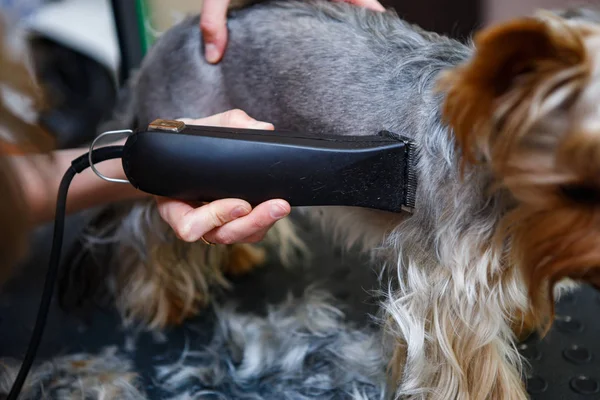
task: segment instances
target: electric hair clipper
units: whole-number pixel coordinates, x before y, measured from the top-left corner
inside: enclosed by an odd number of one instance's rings
[[[415,200],[416,182],[414,170],[414,148],[409,140],[385,132],[372,136],[307,135],[293,132],[269,131],[188,125],[180,121],[156,120],[146,130],[136,132],[129,136],[123,149],[122,164],[129,183],[138,189],[150,194],[183,200],[208,202],[225,198],[237,198],[246,200],[253,206],[270,199],[279,198],[288,201],[291,206],[341,206],[362,207],[394,212],[412,211]]]
[[[144,132],[119,131],[105,132],[93,141],[89,152],[72,161],[60,183],[55,214],[54,237],[44,289],[33,332],[24,359],[7,398],[13,400],[18,398],[34,360],[44,329],[59,266],[63,238],[67,196],[72,179],[90,166],[98,176],[109,181],[127,183],[142,191],[155,195],[190,201],[212,201],[225,198],[241,198],[254,206],[269,199],[280,198],[288,201],[291,206],[354,206],[396,212],[414,209],[416,185],[415,151],[411,141],[384,132],[374,136],[354,136],[308,135],[290,132],[263,131],[187,125],[180,121],[156,120]],[[107,178],[95,169],[94,163],[121,158],[127,180]],[[131,132],[124,146],[109,146],[94,150],[94,144],[104,135]]]

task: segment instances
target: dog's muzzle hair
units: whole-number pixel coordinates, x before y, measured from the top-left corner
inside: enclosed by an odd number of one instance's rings
[[[555,285],[566,277],[600,286],[600,106],[600,27],[597,23],[598,13],[569,11],[564,13],[573,19],[564,19],[549,13],[540,13],[536,18],[523,18],[486,30],[477,37],[474,57],[467,64],[447,73],[442,80],[442,86],[448,93],[444,113],[455,130],[457,141],[464,154],[465,162],[481,161],[493,171],[497,189],[507,189],[514,198],[514,205],[504,217],[497,231],[496,246],[508,246],[507,262],[519,267],[529,287],[529,294],[533,307],[553,311]],[[540,323],[547,324],[551,321],[547,313],[542,313]]]

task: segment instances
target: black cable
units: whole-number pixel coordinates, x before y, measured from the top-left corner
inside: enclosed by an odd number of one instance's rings
[[[43,334],[57,276],[62,247],[64,227],[66,214],[66,204],[69,187],[75,175],[90,167],[89,152],[72,161],[71,165],[62,178],[58,192],[55,216],[53,241],[46,278],[34,329],[22,365],[6,400],[17,400],[34,360]],[[123,151],[123,146],[108,146],[92,151],[92,162],[96,164],[107,160],[121,158]]]

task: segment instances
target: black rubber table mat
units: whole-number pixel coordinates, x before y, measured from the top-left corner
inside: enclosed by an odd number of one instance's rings
[[[557,307],[557,317],[549,334],[542,341],[537,337],[532,337],[520,345],[520,351],[528,359],[534,372],[528,381],[528,391],[532,399],[600,399],[600,294],[589,286],[584,288],[562,298]]]
[[[593,289],[587,287],[564,298],[557,307],[558,319],[544,341],[534,337],[520,345],[520,350],[530,361],[533,374],[527,383],[532,399],[600,399],[600,295]],[[368,290],[377,288],[376,271],[363,267],[367,262],[355,254],[336,251],[328,240],[321,238],[317,232],[306,230],[306,234],[316,255],[309,270],[286,270],[276,265],[269,265],[235,282],[235,291],[231,294],[241,301],[249,312],[255,311],[266,303],[282,299],[290,290],[298,292],[318,281],[353,311],[348,317],[358,322],[369,323],[368,313],[376,313],[378,301],[369,295]],[[31,257],[0,297],[0,356],[21,358],[28,342],[39,302],[51,240],[51,227],[43,227],[35,237]],[[96,352],[108,345],[126,346],[126,340],[119,326],[119,318],[112,311],[98,310],[82,319],[66,314],[54,304],[39,353],[39,360],[80,351]],[[148,396],[162,398],[162,393],[152,385],[153,361],[157,354],[179,354],[189,333],[185,325],[166,333],[168,340],[158,344],[150,335],[141,335],[136,343],[135,362],[137,370],[143,374]],[[194,330],[194,341],[197,346],[210,340],[214,320],[210,311],[197,318],[206,329],[200,334]],[[80,215],[68,218],[66,233],[65,250],[74,242],[85,221]]]

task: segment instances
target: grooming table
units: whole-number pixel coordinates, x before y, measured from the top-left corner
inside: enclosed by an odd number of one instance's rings
[[[520,346],[521,352],[530,360],[534,373],[527,383],[532,399],[600,399],[600,317],[600,295],[590,287],[585,289],[567,297],[557,307],[558,319],[548,336],[542,341],[532,337]],[[234,291],[227,297],[243,304],[242,313],[260,313],[267,302],[272,304],[282,301],[289,291],[299,293],[317,281],[347,307],[347,318],[362,327],[371,324],[368,314],[377,312],[377,300],[368,294],[368,290],[377,288],[376,271],[364,267],[366,261],[356,254],[335,251],[329,241],[307,228],[303,232],[315,252],[312,266],[305,270],[297,269],[286,270],[276,265],[270,265],[236,281]],[[34,239],[33,254],[16,280],[11,283],[0,299],[0,331],[2,356],[22,357],[29,339],[39,301],[51,240],[51,226],[39,230]],[[122,349],[128,347],[126,335],[121,331],[118,317],[110,310],[96,310],[84,318],[66,314],[57,308],[55,300],[38,356],[40,360],[71,353],[84,352],[98,352],[107,345],[115,345]],[[140,334],[135,344],[135,351],[131,352],[135,371],[141,375],[149,399],[167,398],[165,393],[157,386],[154,365],[159,360],[171,359],[175,362],[186,345],[189,351],[200,350],[209,343],[216,322],[213,313],[209,310],[194,321],[194,331],[189,324],[166,332],[166,340],[155,340],[150,334]],[[76,239],[86,220],[82,215],[74,215],[67,220],[64,255]]]

